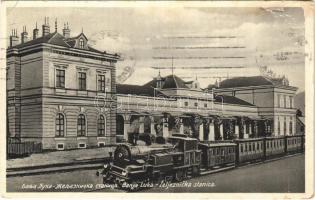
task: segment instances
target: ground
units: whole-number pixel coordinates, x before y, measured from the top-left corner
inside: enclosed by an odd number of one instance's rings
[[[290,192],[303,193],[305,189],[305,157],[303,153],[298,155],[278,160],[255,165],[248,165],[227,171],[194,178],[181,183],[176,187],[166,184],[143,190],[140,192],[272,192]],[[76,171],[19,177],[11,177],[7,178],[7,192],[20,191],[28,192],[33,191],[61,191],[65,192],[76,191],[115,192],[123,192],[115,188],[99,188],[103,187],[101,178],[95,175],[96,170],[78,170]],[[197,184],[203,184],[203,187],[193,187]]]

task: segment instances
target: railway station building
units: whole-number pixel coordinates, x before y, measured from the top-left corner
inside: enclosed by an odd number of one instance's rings
[[[74,37],[70,37],[70,28],[66,24],[59,34],[55,23],[55,30],[51,33],[49,22],[45,18],[41,36],[37,27],[33,31],[33,35],[29,36],[25,26],[20,36],[15,29],[10,36],[10,42],[7,52],[7,142],[17,141],[19,142],[30,141],[41,143],[43,149],[60,150],[80,148],[88,148],[113,144],[127,140],[129,133],[146,133],[157,136],[168,137],[176,133],[186,134],[201,140],[230,140],[238,138],[250,138],[270,136],[291,135],[296,134],[296,110],[294,106],[294,96],[297,88],[289,85],[289,81],[284,78],[272,78],[267,76],[241,77],[227,79],[206,89],[201,89],[198,80],[185,81],[173,74],[163,76],[159,73],[154,79],[143,85],[116,84],[116,74],[115,63],[120,60],[119,55],[100,51],[91,47],[86,36],[83,32]]]

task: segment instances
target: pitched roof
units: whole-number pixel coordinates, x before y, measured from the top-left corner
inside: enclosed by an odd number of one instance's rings
[[[154,91],[154,88],[150,86],[146,85],[141,86],[137,85],[125,84],[117,84],[116,87],[117,93],[120,94],[128,94],[132,95],[147,96],[153,97],[156,96],[165,96],[163,97],[167,96],[157,90]]]
[[[219,95],[215,96],[215,102],[221,103],[223,99],[223,103],[232,104],[241,105],[250,106],[254,106],[254,105],[250,103],[238,98],[233,96],[223,95]]]
[[[262,76],[254,76],[250,77],[237,77],[224,80],[221,82],[219,88],[224,88],[241,87],[252,86],[269,85],[273,85],[273,82]]]
[[[181,79],[178,77],[174,75],[170,75],[166,77],[165,78],[164,84],[162,88],[162,89],[173,88],[188,88],[185,84],[185,82]]]
[[[47,44],[51,44],[55,45],[69,48],[70,47],[74,48],[75,43],[75,39],[79,37],[82,33],[79,36],[71,38],[65,38],[64,36],[57,32],[54,32],[38,38],[36,39],[30,40],[24,43],[13,46],[13,48],[20,48],[33,45],[45,43]],[[90,46],[89,45],[87,50],[90,51],[97,53],[103,54],[104,52],[98,50],[93,48]]]

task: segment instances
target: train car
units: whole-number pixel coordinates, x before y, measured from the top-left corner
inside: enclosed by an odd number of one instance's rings
[[[304,141],[304,136],[300,135],[295,135],[297,136],[286,136],[286,153],[290,154],[294,153],[301,152],[303,151]]]
[[[281,136],[279,137],[266,137],[265,140],[266,158],[281,156],[285,154],[286,153],[285,146],[285,137]]]
[[[255,161],[258,160],[263,160],[264,158],[264,138],[257,138],[253,139],[241,139],[235,140],[236,145],[236,151],[237,155],[236,160],[237,164],[238,164]]]
[[[206,169],[211,169],[215,167],[221,167],[229,165],[234,165],[235,167],[236,151],[236,144],[234,143],[210,143],[202,142],[204,143],[199,143],[199,149],[201,150],[202,154],[201,163],[201,167],[205,168]]]

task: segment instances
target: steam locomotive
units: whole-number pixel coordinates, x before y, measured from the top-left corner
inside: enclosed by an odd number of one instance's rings
[[[103,169],[97,172],[97,176],[103,176],[103,183],[114,183],[121,188],[124,184],[137,185],[153,182],[157,183],[164,179],[179,182],[187,178],[202,175],[214,169],[227,167],[231,168],[251,162],[263,161],[272,158],[286,155],[292,153],[303,152],[304,148],[304,136],[292,136],[272,137],[249,139],[240,139],[228,142],[214,142],[198,141],[197,139],[188,137],[185,135],[175,134],[168,138],[166,142],[162,144],[154,143],[150,145],[135,145],[127,143],[118,144],[111,159],[110,163],[104,165]]]

